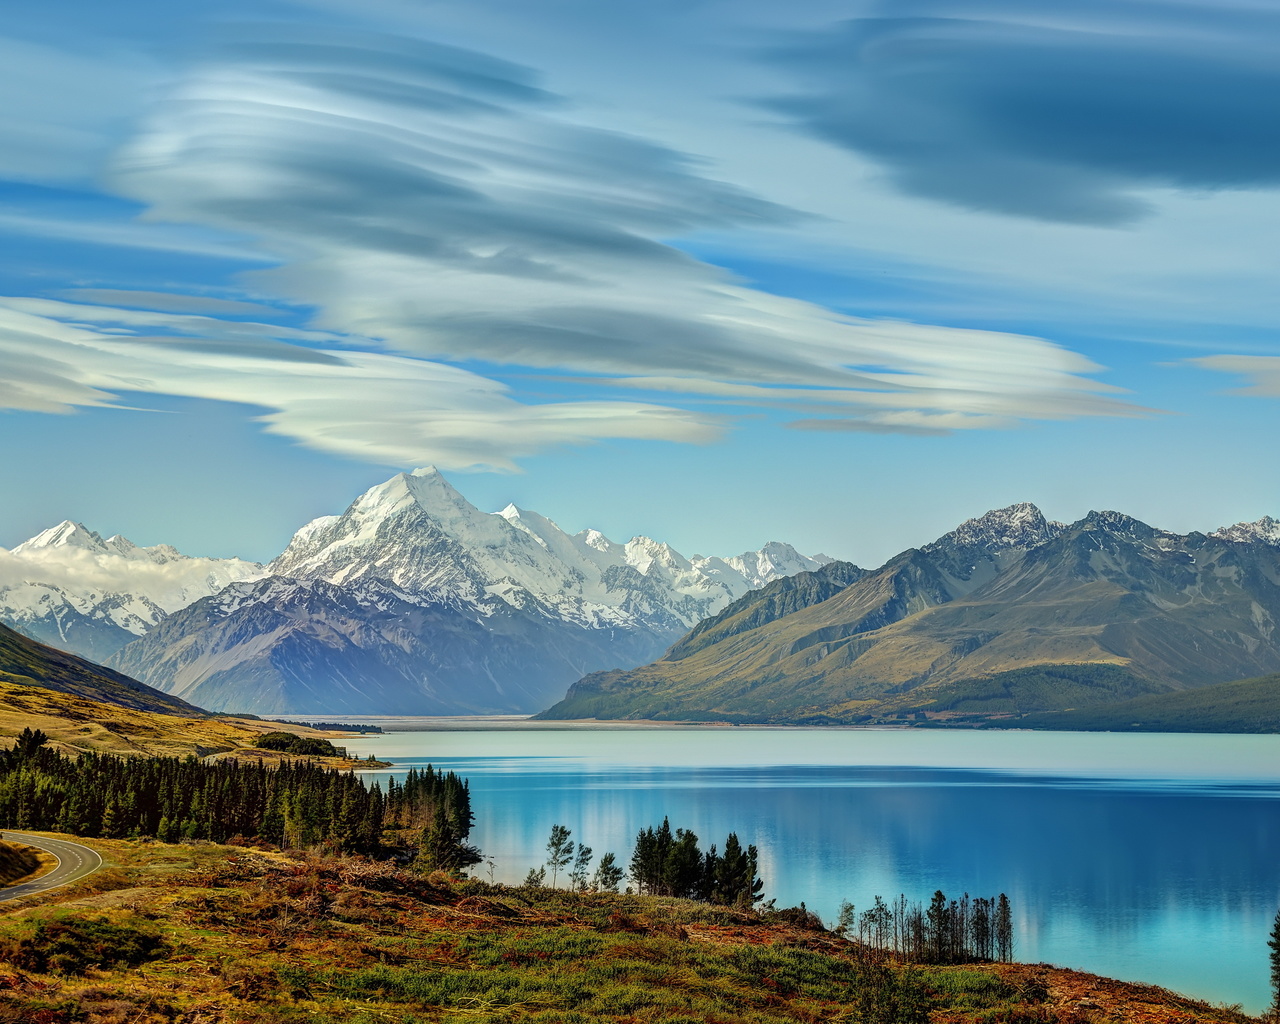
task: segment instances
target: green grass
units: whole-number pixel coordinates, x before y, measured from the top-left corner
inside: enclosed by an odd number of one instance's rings
[[[1222,683],[1166,694],[1141,697],[1108,706],[1026,716],[1018,722],[1019,727],[1065,730],[1100,731],[1262,733],[1280,733],[1280,674]]]

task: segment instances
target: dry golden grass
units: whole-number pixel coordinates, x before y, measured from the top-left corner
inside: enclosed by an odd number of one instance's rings
[[[338,737],[341,733],[317,731],[301,726],[227,717],[190,718],[167,715],[121,707],[74,695],[0,680],[0,744],[27,728],[38,729],[50,737],[51,745],[67,753],[90,751],[127,756],[233,756],[277,762],[288,757],[275,752],[257,750],[256,739],[265,733],[287,731],[309,736]],[[370,763],[340,758],[309,758],[333,767],[367,767]]]

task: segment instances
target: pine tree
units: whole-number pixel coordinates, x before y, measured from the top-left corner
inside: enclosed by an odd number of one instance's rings
[[[617,865],[615,855],[611,852],[606,852],[599,860],[593,880],[593,887],[599,892],[616,892],[624,874],[622,868]]]
[[[756,876],[758,855],[755,846],[749,846],[744,852],[736,833],[730,833],[725,842],[724,851],[715,864],[715,878],[711,897],[714,901],[742,907],[749,907],[760,898],[764,883]]]
[[[592,848],[578,843],[576,854],[574,858],[570,875],[570,888],[577,890],[583,890],[587,889],[589,867],[592,857]]]
[[[997,959],[1003,962],[1010,962],[1013,958],[1013,927],[1010,904],[1006,895],[1002,893],[998,898],[995,917],[994,932]]]
[[[944,963],[947,947],[948,917],[946,896],[941,890],[936,890],[926,913],[928,932],[928,960],[932,963]]]
[[[559,823],[552,826],[547,845],[548,856],[547,865],[551,870],[552,879],[551,884],[553,889],[556,885],[556,880],[559,870],[569,864],[572,857],[574,846],[571,840],[571,830]]]
[[[703,854],[699,849],[697,835],[690,830],[678,829],[663,867],[662,886],[664,894],[687,898],[699,898],[703,888]]]

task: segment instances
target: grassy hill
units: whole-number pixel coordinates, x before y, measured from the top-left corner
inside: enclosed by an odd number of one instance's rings
[[[136,710],[191,717],[206,715],[204,711],[178,698],[164,693],[123,674],[38,642],[0,624],[0,681],[42,688]]]
[[[25,728],[39,729],[49,736],[54,745],[66,752],[93,751],[123,755],[210,756],[273,760],[295,756],[287,751],[264,750],[256,745],[262,736],[279,733],[284,727],[277,723],[220,716],[188,717],[138,710],[40,687],[22,685],[0,679],[0,746],[9,746],[9,738],[15,737]],[[298,726],[287,726],[288,730],[301,736],[319,738],[334,735]],[[314,758],[338,766],[352,766],[356,763],[340,758]]]

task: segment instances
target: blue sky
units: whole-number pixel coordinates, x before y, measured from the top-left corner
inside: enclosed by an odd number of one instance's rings
[[[270,558],[305,519],[333,511],[395,470],[435,463],[482,509],[515,503],[619,539],[646,532],[691,552],[730,554],[775,538],[870,565],[990,508],[1028,499],[1062,520],[1111,507],[1184,532],[1280,512],[1273,448],[1280,384],[1275,245],[1280,224],[1280,14],[1269,5],[1138,2],[657,2],[641,5],[500,0],[93,5],[57,0],[9,18],[0,35],[0,436],[7,454],[0,545],[10,546],[61,518],[198,553]]]

